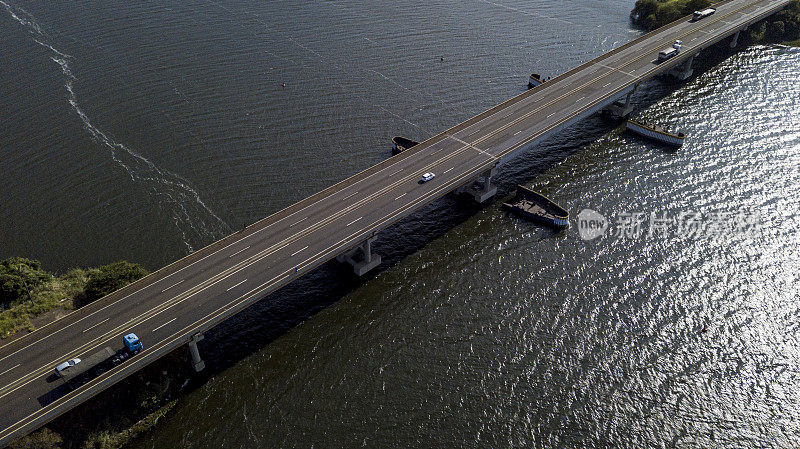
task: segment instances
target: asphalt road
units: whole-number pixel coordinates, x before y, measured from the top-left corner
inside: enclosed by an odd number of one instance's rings
[[[631,89],[633,85],[647,79],[785,4],[790,0],[732,0],[719,6],[715,15],[695,23],[683,20],[636,40],[510,100],[373,167],[246,228],[160,270],[147,277],[30,334],[0,346],[0,446],[37,427],[186,342],[193,335],[211,327],[416,210],[474,179],[478,175],[535,141],[595,111]],[[121,349],[123,333],[136,332],[145,346],[143,353],[72,392],[51,375],[56,364],[74,357],[85,358],[105,346]],[[685,43],[680,57],[663,64],[654,63],[659,50],[669,47],[678,38]],[[424,171],[437,174],[432,181],[422,184],[418,182]]]

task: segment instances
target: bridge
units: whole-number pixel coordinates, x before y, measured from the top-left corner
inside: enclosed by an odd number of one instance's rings
[[[31,333],[0,346],[0,447],[44,424],[180,346],[188,344],[195,369],[200,370],[204,364],[196,345],[203,332],[333,258],[352,264],[356,274],[363,274],[380,264],[380,258],[370,247],[377,233],[424,206],[455,190],[472,195],[479,203],[488,200],[497,190],[491,185],[495,169],[535,143],[604,108],[626,116],[632,109],[629,98],[641,83],[657,75],[670,74],[684,79],[691,75],[692,60],[699,51],[730,37],[734,46],[741,30],[783,8],[791,0],[730,0],[717,6],[717,13],[694,23],[686,17],[615,49],[457,125],[424,142],[243,229],[157,271],[148,276]],[[72,390],[51,375],[56,364],[74,357],[84,358],[104,347],[122,348],[121,335],[135,331],[146,346],[142,353]],[[657,53],[680,38],[684,46],[678,56],[658,64]],[[427,183],[418,183],[423,172],[435,172],[435,178]]]

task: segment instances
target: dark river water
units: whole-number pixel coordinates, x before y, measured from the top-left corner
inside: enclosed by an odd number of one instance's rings
[[[689,83],[648,82],[637,97],[642,117],[682,129],[690,136],[682,149],[671,152],[625,134],[601,118],[590,118],[501,168],[498,179],[504,197],[522,182],[566,205],[574,217],[570,230],[556,234],[508,216],[497,201],[483,209],[449,196],[385,232],[375,246],[387,262],[385,270],[359,281],[332,263],[270,297],[211,332],[201,346],[214,378],[186,396],[154,431],[134,444],[135,448],[302,447],[800,447],[800,168],[800,50],[778,46],[757,46],[719,57]],[[638,36],[626,19],[634,0],[489,0],[408,2],[292,1],[286,2],[165,0],[160,2],[0,0],[0,257],[17,254],[38,258],[55,271],[127,258],[155,269],[387,157],[392,134],[424,139],[522,91],[532,69],[551,77]],[[594,238],[591,222],[606,232]]]

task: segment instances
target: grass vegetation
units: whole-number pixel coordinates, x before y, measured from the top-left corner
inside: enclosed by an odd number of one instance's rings
[[[177,400],[172,400],[122,430],[104,430],[89,435],[78,447],[85,449],[119,449],[138,436],[153,428],[159,420],[167,414],[177,404]],[[12,443],[8,449],[60,449],[64,447],[64,441],[59,434],[45,427]]]
[[[153,428],[159,420],[169,412],[176,404],[178,400],[173,400],[151,413],[128,428],[120,431],[105,430],[91,435],[83,444],[83,449],[119,449],[136,437]]]
[[[55,275],[43,270],[39,261],[20,257],[11,257],[0,262],[0,338],[6,338],[21,330],[34,331],[34,319],[48,312],[67,311],[87,304],[146,275],[148,271],[139,265],[122,261],[99,267],[86,270],[78,268],[73,269],[62,275]]]

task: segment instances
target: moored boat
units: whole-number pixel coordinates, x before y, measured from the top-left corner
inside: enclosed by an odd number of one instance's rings
[[[677,146],[681,146],[684,142],[685,134],[681,132],[677,133],[672,133],[660,126],[643,123],[632,120],[627,120],[627,130],[647,138],[667,144]]]
[[[537,87],[538,86],[544,83],[546,81],[537,73],[532,73],[529,78],[528,87],[529,88]]]
[[[523,186],[518,186],[515,197],[508,203],[504,203],[503,206],[519,216],[533,220],[545,225],[560,229],[568,227],[569,214],[567,210],[557,204],[548,198]]]
[[[392,154],[396,155],[418,144],[419,142],[403,137],[399,136],[392,137]]]

